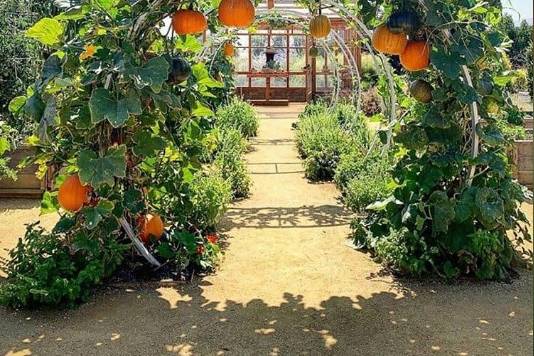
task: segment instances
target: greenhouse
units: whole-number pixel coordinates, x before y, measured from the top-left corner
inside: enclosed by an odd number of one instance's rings
[[[532,355],[533,349],[533,121],[533,4],[519,0],[46,0],[5,0],[0,3],[0,303],[0,355],[108,354],[249,355]]]

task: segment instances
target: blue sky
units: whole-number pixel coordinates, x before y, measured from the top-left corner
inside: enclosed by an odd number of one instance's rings
[[[533,0],[502,0],[503,7],[510,7],[514,9],[508,9],[504,10],[512,15],[517,23],[521,20],[531,20],[533,17]]]

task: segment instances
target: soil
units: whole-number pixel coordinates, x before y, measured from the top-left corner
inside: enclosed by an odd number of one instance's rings
[[[345,245],[350,215],[337,200],[338,193],[332,184],[311,184],[304,178],[302,164],[297,155],[291,126],[302,106],[293,105],[285,108],[259,108],[262,118],[259,135],[254,141],[247,159],[254,183],[251,198],[233,204],[222,226],[230,238],[225,257],[216,273],[185,284],[166,286],[150,284],[138,285],[116,285],[97,292],[91,301],[73,310],[16,311],[0,308],[0,354],[13,355],[139,355],[167,354],[190,355],[312,355],[327,354],[350,355],[533,355],[532,271],[521,270],[512,284],[463,282],[448,285],[438,281],[415,281],[397,278],[387,273],[367,255]],[[23,201],[1,201],[0,206],[0,248],[12,248],[24,230],[24,223],[38,218],[38,203]],[[528,216],[532,216],[532,205],[525,205]],[[53,224],[54,216],[42,220],[46,224]]]

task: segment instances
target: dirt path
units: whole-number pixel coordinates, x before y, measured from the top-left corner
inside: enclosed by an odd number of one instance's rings
[[[445,285],[440,283],[400,281],[380,272],[380,267],[366,255],[348,248],[345,243],[350,217],[337,200],[337,192],[333,184],[310,184],[305,180],[294,144],[291,126],[302,106],[286,108],[262,108],[260,133],[247,157],[254,184],[251,198],[235,204],[226,216],[224,227],[232,238],[220,271],[196,283],[179,287],[149,288],[115,288],[98,293],[91,302],[73,311],[15,312],[0,308],[0,354],[46,354],[153,355],[158,354],[201,355],[317,355],[324,354],[357,355],[447,354],[454,355],[532,355],[532,274],[526,271],[511,285],[495,283]],[[0,226],[9,221],[0,214]]]

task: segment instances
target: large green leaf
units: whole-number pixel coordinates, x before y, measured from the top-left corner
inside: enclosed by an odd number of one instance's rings
[[[166,145],[166,143],[164,139],[151,133],[146,131],[140,131],[134,135],[134,140],[136,144],[133,149],[133,153],[137,156],[151,156],[155,154],[155,153],[164,149]]]
[[[434,191],[429,198],[429,202],[431,203],[432,211],[432,230],[434,235],[441,233],[446,233],[451,222],[455,217],[455,204],[453,200],[449,199],[446,193],[442,191]]]
[[[114,208],[114,204],[112,201],[105,199],[101,199],[96,206],[84,208],[84,211],[83,211],[85,219],[84,224],[89,230],[96,228],[99,223],[104,219],[104,217],[110,216]]]
[[[79,175],[82,182],[89,184],[93,187],[96,188],[104,184],[111,186],[113,186],[115,177],[125,177],[126,169],[126,146],[123,145],[110,148],[104,156],[98,157],[95,152],[88,150],[84,150],[80,151],[77,162],[79,169]]]
[[[34,39],[40,42],[45,45],[52,46],[59,44],[61,42],[64,30],[64,27],[62,23],[55,19],[49,18],[43,18],[36,23],[30,28],[26,32],[26,36]]]
[[[131,67],[128,71],[129,76],[133,79],[137,88],[141,89],[148,86],[156,93],[160,92],[163,84],[168,78],[170,65],[166,59],[162,57],[151,58],[143,67]]]
[[[497,191],[491,188],[482,187],[478,189],[475,200],[478,213],[478,218],[486,228],[491,229],[497,226],[502,218],[504,214],[504,205],[503,201],[499,195]]]
[[[110,91],[104,88],[98,88],[93,91],[89,103],[91,115],[91,119],[93,123],[98,123],[105,120],[109,121],[113,127],[118,127],[123,126],[128,119],[130,114],[142,114],[142,109],[140,99],[132,89],[127,96],[118,100],[114,97]]]

